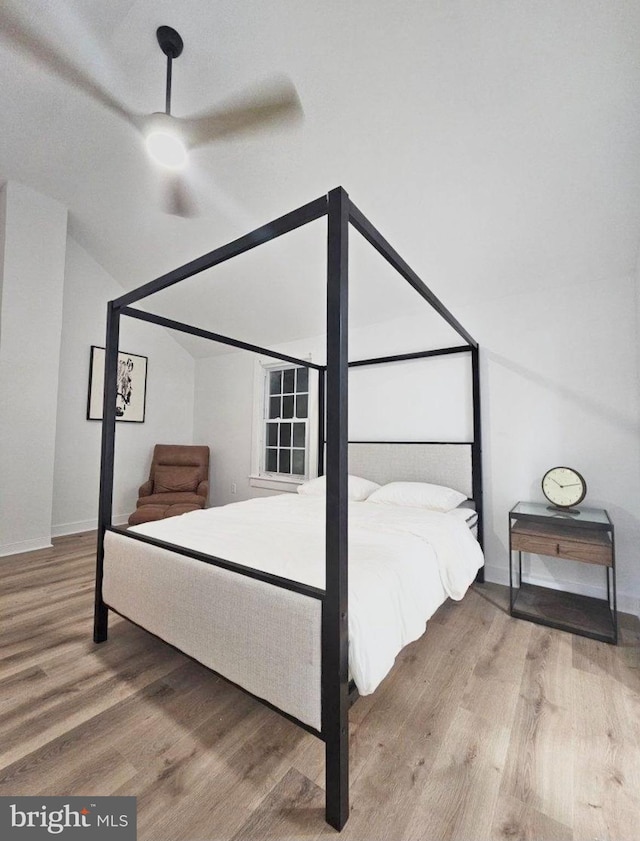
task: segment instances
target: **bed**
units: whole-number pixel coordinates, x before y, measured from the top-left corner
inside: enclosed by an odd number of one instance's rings
[[[201,563],[143,540],[155,540],[308,586],[319,593],[325,590],[325,495],[280,494],[196,512],[134,527],[125,534],[110,532],[105,539],[103,597],[109,606],[220,674],[320,733],[321,729],[321,619],[318,600],[261,582],[249,582],[230,571]],[[401,648],[423,635],[427,621],[448,597],[461,600],[483,563],[482,553],[473,532],[478,514],[467,505],[445,513],[422,507],[364,501],[349,501],[349,673],[360,696],[372,693],[389,672]],[[401,451],[410,445],[368,445],[364,449],[378,467],[377,477],[406,476],[425,478],[428,464],[434,469],[436,446],[422,445],[422,460]],[[397,455],[388,463],[372,455],[377,449],[388,448]],[[363,451],[353,460],[366,467]],[[449,481],[456,485],[456,476],[449,473]],[[131,535],[139,539],[131,546]]]
[[[351,676],[363,693],[373,691],[388,671],[402,646],[423,633],[427,619],[447,597],[460,598],[475,576],[482,581],[483,509],[479,347],[471,336],[403,260],[340,188],[108,303],[107,318],[98,541],[93,641],[107,642],[109,611],[118,612],[200,661],[325,742],[326,822],[340,831],[349,816],[348,710],[358,692],[349,689]],[[322,500],[308,501],[276,498],[191,514],[128,531],[113,526],[115,409],[120,318],[129,317],[305,367],[317,373],[319,398],[317,475],[327,477]],[[299,359],[164,317],[130,305],[323,216],[327,216],[327,338],[325,363]],[[470,363],[474,434],[469,442],[347,442],[348,371],[354,365],[391,365],[400,360],[427,358],[444,354],[467,354]],[[461,345],[348,361],[348,245],[350,228],[355,228],[464,341]],[[371,501],[349,502],[349,473],[386,485],[392,482],[429,482],[456,488],[475,508],[475,523],[466,510],[444,515],[397,511],[380,515]],[[390,622],[383,635],[376,617],[383,610]]]

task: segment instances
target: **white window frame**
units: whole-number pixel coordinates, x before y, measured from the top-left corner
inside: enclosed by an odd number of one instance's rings
[[[269,473],[265,468],[266,434],[266,425],[268,418],[269,376],[272,371],[301,367],[302,365],[269,359],[256,359],[254,373],[252,443],[251,471],[248,484],[253,487],[284,492],[296,492],[298,486],[309,479],[317,477],[318,445],[318,373],[314,368],[309,369],[307,430],[305,448],[305,463],[306,471],[304,476],[299,476]],[[300,361],[311,361],[311,355]]]

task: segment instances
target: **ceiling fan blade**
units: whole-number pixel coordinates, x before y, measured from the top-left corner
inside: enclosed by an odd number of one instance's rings
[[[270,80],[251,92],[236,96],[207,113],[193,118],[175,118],[185,139],[190,147],[200,146],[224,137],[244,133],[248,134],[270,126],[289,124],[300,120],[303,115],[303,109],[295,87],[289,79],[278,77]]]
[[[49,72],[68,84],[83,92],[101,104],[138,127],[136,115],[129,111],[105,89],[60,52],[53,44],[48,41],[29,23],[3,0],[0,6],[0,39],[5,41],[9,46],[24,54]]]
[[[161,176],[163,193],[162,200],[163,209],[165,213],[185,218],[192,218],[198,215],[198,208],[194,194],[184,176],[180,173],[163,172]]]

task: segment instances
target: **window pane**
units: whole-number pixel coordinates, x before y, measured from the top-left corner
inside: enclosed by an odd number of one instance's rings
[[[279,452],[279,473],[290,473],[290,450],[286,449],[280,449]]]
[[[305,447],[305,423],[293,423],[293,447]]]
[[[296,392],[308,392],[308,368],[298,368],[296,371],[297,375]]]
[[[281,393],[282,371],[271,371],[270,374],[270,381],[269,388],[270,394],[277,394]]]
[[[291,444],[291,423],[282,423],[280,426],[280,440],[279,442],[281,447],[284,446],[289,447]]]
[[[277,455],[278,451],[274,448],[266,449],[266,470],[269,472],[277,472]]]
[[[309,409],[310,369],[301,364],[297,367],[267,368],[268,380],[265,398],[267,403],[266,407],[263,456],[264,472],[300,477],[305,477],[307,470],[307,426]]]
[[[294,381],[295,369],[287,369],[283,371],[283,393],[294,393]]]
[[[305,471],[305,454],[304,450],[292,450],[292,473],[298,475],[303,475]]]
[[[278,430],[278,423],[267,423],[267,446],[277,446]]]
[[[294,396],[286,396],[282,398],[283,407],[282,410],[282,418],[293,418]]]

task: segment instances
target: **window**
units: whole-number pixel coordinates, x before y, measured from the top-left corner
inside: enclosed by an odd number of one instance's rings
[[[309,370],[303,367],[288,367],[267,370],[264,421],[264,438],[263,469],[265,473],[305,478],[307,469],[308,423],[309,411]]]
[[[251,486],[270,490],[295,492],[300,483],[317,475],[318,443],[318,374],[314,369],[299,365],[257,358],[254,371],[253,414],[253,440],[250,479]]]

